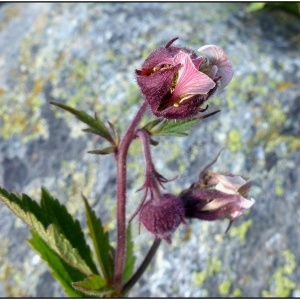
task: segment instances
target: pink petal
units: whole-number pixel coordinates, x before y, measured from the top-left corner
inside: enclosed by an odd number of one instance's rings
[[[232,65],[229,59],[226,55],[224,51],[219,47],[214,45],[206,45],[204,46],[199,48],[198,51],[202,52],[208,59],[210,64],[215,65],[218,67],[217,75],[221,76],[221,85],[223,88],[229,83],[232,78],[234,73]]]
[[[198,57],[194,59],[192,59],[193,64],[194,64],[196,69],[199,70],[199,68],[203,60],[203,57]]]
[[[174,63],[182,65],[179,71],[178,81],[173,94],[173,98],[179,98],[183,95],[190,95],[207,94],[215,85],[214,81],[206,75],[196,69],[189,55],[181,51],[174,57]]]
[[[215,64],[213,67],[212,65],[211,74],[212,78],[215,78],[217,74],[218,70],[218,68]]]

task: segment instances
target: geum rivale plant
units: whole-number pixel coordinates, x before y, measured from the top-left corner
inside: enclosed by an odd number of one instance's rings
[[[207,45],[198,49],[199,56],[192,50],[185,47],[178,47],[173,45],[178,38],[174,38],[164,46],[157,49],[145,60],[140,69],[135,71],[137,82],[145,99],[121,139],[115,126],[108,121],[108,126],[96,115],[92,117],[86,113],[56,102],[51,103],[71,113],[88,126],[84,131],[98,135],[109,142],[109,146],[103,149],[89,152],[100,155],[114,154],[117,169],[116,186],[116,206],[117,233],[116,250],[111,245],[108,232],[104,230],[102,223],[90,206],[87,199],[83,196],[88,229],[94,252],[91,251],[78,221],[73,219],[64,206],[54,199],[46,189],[42,187],[41,200],[39,204],[28,196],[10,193],[4,189],[0,188],[0,197],[7,206],[30,227],[32,236],[28,243],[38,252],[48,265],[53,275],[61,284],[68,295],[74,297],[118,297],[127,296],[131,288],[141,276],[151,261],[162,240],[171,244],[172,236],[180,224],[187,224],[190,218],[213,221],[228,218],[229,225],[254,204],[254,199],[247,200],[251,183],[242,177],[231,174],[220,174],[208,170],[217,158],[199,173],[197,181],[177,195],[166,191],[165,186],[168,180],[156,170],[151,154],[151,146],[159,144],[152,137],[159,136],[187,136],[188,132],[196,123],[218,112],[205,113],[208,99],[220,88],[226,87],[233,75],[232,64],[222,49],[214,45]],[[153,243],[140,266],[134,269],[133,245],[130,227],[126,222],[126,186],[127,158],[129,147],[135,138],[141,141],[144,158],[144,184],[137,188],[141,193],[141,200],[130,221],[136,217],[141,225],[153,235]],[[141,128],[140,121],[148,108],[156,118]]]

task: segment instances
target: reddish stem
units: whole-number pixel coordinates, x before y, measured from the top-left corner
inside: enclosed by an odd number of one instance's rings
[[[143,261],[137,270],[127,283],[124,286],[122,291],[125,296],[126,294],[140,278],[143,274],[152,260],[161,242],[161,239],[156,238],[153,242],[152,246],[151,247],[148,252]]]
[[[127,184],[126,175],[126,162],[128,151],[130,144],[134,138],[136,128],[147,108],[147,104],[148,103],[144,102],[137,113],[135,117],[129,126],[123,138],[120,143],[118,151],[116,154],[117,168],[117,245],[115,261],[114,276],[114,283],[116,290],[116,296],[122,296],[121,292],[122,288],[122,278],[125,259],[126,243],[126,182]]]
[[[143,148],[143,151],[146,169],[145,167],[145,185],[146,191],[149,189],[151,193],[151,197],[154,198],[160,198],[161,194],[159,189],[158,182],[157,184],[159,174],[156,172],[152,159],[150,148],[150,137],[148,132],[142,129],[137,131],[136,135],[141,139]]]

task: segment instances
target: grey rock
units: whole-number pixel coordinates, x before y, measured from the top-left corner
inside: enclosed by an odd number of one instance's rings
[[[80,193],[85,194],[99,215],[112,230],[111,238],[115,236],[114,206],[115,188],[115,173],[113,157],[90,156],[86,151],[103,147],[105,143],[79,131],[83,127],[78,121],[50,105],[51,100],[60,101],[92,113],[96,110],[102,118],[117,123],[123,132],[137,109],[140,96],[133,73],[152,50],[176,36],[181,38],[175,43],[196,49],[205,44],[221,45],[233,62],[236,75],[230,85],[211,100],[209,111],[221,109],[220,113],[204,121],[193,130],[188,138],[159,138],[160,144],[152,150],[157,168],[166,178],[179,177],[167,185],[167,190],[177,192],[194,182],[201,169],[212,159],[223,146],[228,146],[213,168],[216,171],[240,174],[253,179],[252,197],[257,201],[248,214],[234,223],[228,234],[224,234],[227,225],[226,221],[209,223],[194,220],[187,226],[181,226],[175,234],[172,245],[162,244],[152,264],[129,295],[136,297],[206,297],[235,296],[252,297],[269,296],[278,297],[297,296],[299,292],[300,272],[296,266],[300,263],[299,244],[300,200],[299,196],[300,160],[299,134],[300,130],[300,99],[299,18],[282,11],[270,10],[250,14],[246,12],[247,4],[235,3],[7,3],[0,6],[0,100],[0,185],[11,191],[28,194],[38,200],[41,186],[46,186],[84,225],[85,219]],[[58,283],[53,280],[46,266],[24,241],[30,237],[29,230],[4,205],[0,203],[0,296],[61,297],[66,296]],[[142,182],[143,171],[139,167],[143,160],[139,157],[129,158],[128,218],[137,207],[140,195],[135,192]],[[143,230],[138,234],[138,222],[134,220],[137,267],[150,246],[151,236]],[[134,152],[140,151],[136,142]]]

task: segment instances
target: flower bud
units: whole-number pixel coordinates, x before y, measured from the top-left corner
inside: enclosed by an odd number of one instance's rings
[[[201,107],[215,91],[220,80],[224,87],[231,80],[233,73],[232,67],[227,57],[220,47],[210,45],[199,48],[208,57],[198,57],[193,50],[183,47],[176,47],[171,44],[178,38],[174,38],[164,47],[160,47],[150,54],[143,64],[141,70],[136,70],[137,81],[153,114],[158,117],[162,117],[168,119],[186,119],[194,116],[205,109]]]
[[[171,236],[180,224],[181,222],[185,223],[184,216],[184,206],[181,200],[177,196],[170,194],[165,194],[159,199],[152,199],[146,202],[142,207],[139,214],[139,219],[141,223],[145,226],[148,231],[155,235],[156,238],[164,239],[169,243],[171,243]]]

